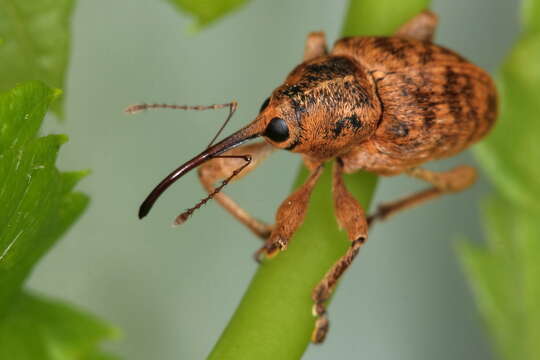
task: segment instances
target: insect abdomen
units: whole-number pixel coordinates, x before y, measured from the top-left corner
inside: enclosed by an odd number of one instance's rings
[[[337,43],[332,53],[353,55],[355,59],[368,68],[377,85],[377,91],[383,107],[381,121],[372,139],[373,145],[390,161],[397,167],[406,168],[418,165],[428,160],[451,156],[467,147],[481,138],[488,132],[495,120],[497,111],[497,100],[495,87],[488,74],[452,51],[429,42],[393,37],[345,38]]]

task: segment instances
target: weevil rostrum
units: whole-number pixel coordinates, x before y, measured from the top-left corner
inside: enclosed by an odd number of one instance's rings
[[[423,163],[457,154],[485,136],[493,125],[497,115],[497,94],[493,81],[487,73],[454,52],[431,41],[437,24],[436,14],[425,10],[406,23],[392,36],[347,37],[337,41],[331,51],[327,51],[324,34],[320,32],[309,33],[305,47],[303,62],[295,68],[263,104],[258,115],[251,123],[214,145],[210,146],[167,176],[150,194],[140,207],[139,218],[145,217],[159,196],[174,182],[197,166],[200,180],[209,195],[195,206],[176,217],[176,224],[182,223],[200,206],[213,198],[238,220],[265,241],[256,256],[272,256],[286,248],[291,237],[303,221],[310,195],[322,171],[324,162],[335,159],[332,170],[332,188],[336,218],[339,225],[347,231],[351,246],[326,274],[312,292],[315,325],[311,340],[317,344],[323,341],[328,330],[328,319],[324,303],[328,299],[341,275],[349,266],[368,237],[368,227],[371,223],[444,194],[462,191],[475,181],[476,173],[473,167],[459,166],[446,172],[434,172],[420,167]],[[255,169],[275,148],[301,154],[310,174],[305,183],[284,200],[278,208],[274,225],[268,225],[251,216],[221,190],[230,180],[240,178]],[[387,176],[403,174],[426,181],[431,187],[394,202],[381,205],[373,215],[367,217],[360,204],[347,189],[342,178],[342,173],[353,173],[361,170]],[[130,106],[126,111],[131,113],[148,108],[165,107],[185,109],[230,108],[229,119],[236,107],[234,103],[204,107],[194,107],[154,104]],[[264,141],[246,145],[241,144],[261,136]],[[221,184],[214,189],[214,184],[221,180]]]

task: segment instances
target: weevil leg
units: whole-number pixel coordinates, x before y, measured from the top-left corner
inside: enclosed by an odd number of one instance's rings
[[[419,40],[426,41],[432,41],[438,22],[438,18],[436,14],[428,10],[424,10],[413,18],[407,22],[403,25],[396,31],[395,36],[399,37],[412,38]]]
[[[384,220],[400,211],[419,205],[429,200],[434,199],[442,195],[461,191],[472,185],[476,179],[476,170],[472,167],[466,165],[462,165],[445,172],[436,172],[421,168],[412,168],[405,173],[408,175],[423,180],[433,185],[433,187],[427,189],[413,194],[396,201],[379,205],[377,211],[368,217],[368,222],[370,225],[375,221]]]
[[[280,251],[287,249],[289,240],[294,233],[303,222],[307,209],[311,193],[315,185],[323,170],[323,166],[321,164],[312,170],[310,176],[302,186],[296,190],[283,201],[279,207],[276,214],[276,221],[271,234],[264,245],[253,255],[258,262],[262,256],[272,257]]]
[[[198,171],[200,181],[205,189],[210,195],[214,190],[214,185],[217,181],[228,178],[234,170],[242,166],[246,162],[242,158],[226,157],[218,157],[207,162],[200,167]],[[265,223],[253,217],[228,196],[222,192],[219,192],[213,197],[220,205],[255,234],[263,240],[266,240],[272,231],[272,226]],[[251,157],[251,163],[233,180],[238,180],[253,170],[275,149],[266,142],[260,142],[252,144],[241,146],[225,153],[224,156],[231,156],[249,154]]]
[[[312,293],[312,298],[314,302],[312,312],[316,318],[315,325],[311,338],[314,343],[320,343],[324,341],[329,325],[328,317],[324,303],[328,300],[334,289],[339,279],[352,262],[367,239],[368,226],[365,213],[361,205],[352,195],[347,189],[343,180],[343,165],[339,159],[334,165],[333,170],[333,182],[332,187],[335,213],[339,226],[347,231],[351,245],[344,255],[333,265],[314,289]]]
[[[307,37],[305,45],[303,61],[308,61],[317,57],[327,54],[327,48],[325,36],[324,32],[311,32]]]

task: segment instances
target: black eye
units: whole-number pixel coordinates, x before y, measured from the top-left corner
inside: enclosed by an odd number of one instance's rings
[[[273,141],[278,142],[283,142],[289,138],[289,132],[288,127],[285,121],[281,118],[275,117],[270,121],[265,130],[264,135]]]
[[[262,112],[268,105],[270,101],[270,97],[268,97],[263,103],[261,106],[259,113],[260,112]]]

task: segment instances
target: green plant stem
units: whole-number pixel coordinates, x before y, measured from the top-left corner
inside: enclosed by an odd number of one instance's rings
[[[311,291],[336,260],[343,255],[350,244],[345,233],[338,230],[333,210],[330,163],[325,170],[312,194],[305,222],[291,240],[289,248],[275,258],[264,262],[256,272],[239,306],[208,358],[222,360],[263,359],[299,359],[309,344],[314,321],[311,311],[312,304]],[[429,5],[427,0],[351,0],[342,35],[390,34],[401,24]],[[348,188],[367,210],[377,183],[376,175],[365,173],[359,173],[345,177]],[[297,178],[295,187],[304,182],[308,172],[302,168]]]

